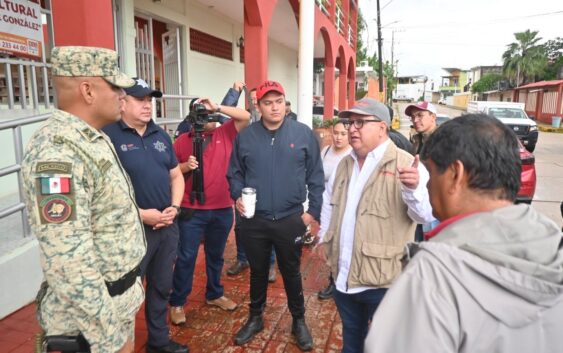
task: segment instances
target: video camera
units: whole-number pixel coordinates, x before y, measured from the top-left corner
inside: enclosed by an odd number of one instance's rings
[[[192,124],[195,132],[203,132],[205,124],[212,122],[219,122],[221,115],[219,114],[209,114],[207,109],[204,104],[195,102],[195,99],[191,105],[190,103],[190,111],[185,119]]]
[[[197,102],[197,98],[190,102],[190,111],[185,120],[192,124],[194,133],[192,140],[192,154],[195,156],[199,167],[191,171],[192,183],[192,189],[190,193],[190,200],[192,204],[197,200],[201,205],[205,204],[203,167],[204,168],[203,154],[205,147],[207,144],[203,135],[205,124],[212,122],[220,122],[221,114],[209,114],[209,113],[205,105]]]

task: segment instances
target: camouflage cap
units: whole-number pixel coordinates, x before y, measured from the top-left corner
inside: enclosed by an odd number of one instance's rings
[[[123,73],[119,71],[118,64],[118,54],[113,50],[103,48],[79,46],[61,46],[53,48],[51,54],[52,72],[53,76],[82,77],[101,77],[113,85],[124,88],[132,87],[136,82]]]

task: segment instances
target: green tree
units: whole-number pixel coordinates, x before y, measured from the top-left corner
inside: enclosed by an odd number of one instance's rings
[[[481,93],[492,90],[498,88],[498,83],[504,79],[502,75],[494,74],[486,74],[479,80],[474,83],[471,87],[472,93]]]
[[[393,65],[393,64],[388,61],[387,60],[384,64],[383,68],[384,76],[386,77],[387,81],[387,98],[389,103],[392,102],[392,95],[395,89],[397,84],[397,80],[395,74],[395,69]]]
[[[357,24],[357,30],[356,53],[356,62],[359,63],[364,60],[368,60],[367,49],[363,41],[363,35],[366,30],[366,23],[363,17],[361,10],[358,9]]]
[[[517,87],[522,83],[526,83],[531,81],[537,76],[542,75],[547,65],[547,59],[545,55],[544,47],[538,43],[542,38],[537,36],[539,31],[533,31],[527,30],[523,32],[518,32],[514,34],[516,41],[508,45],[506,50],[503,55],[503,73],[509,78],[515,82]]]
[[[548,62],[546,67],[545,72],[542,78],[545,80],[552,80],[557,79],[557,75],[559,71],[563,65],[563,38],[559,37],[553,40],[549,40],[543,45],[545,51]]]

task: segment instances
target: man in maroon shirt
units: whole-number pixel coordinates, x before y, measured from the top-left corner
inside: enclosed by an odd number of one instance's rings
[[[186,322],[184,308],[187,297],[191,292],[195,265],[199,246],[203,237],[206,260],[207,285],[206,300],[207,304],[216,306],[229,311],[235,310],[238,305],[224,295],[223,287],[220,280],[224,260],[223,255],[229,232],[233,222],[233,202],[230,197],[229,186],[226,176],[233,144],[237,133],[248,125],[251,116],[247,111],[234,107],[218,105],[203,97],[199,102],[205,105],[208,111],[227,115],[233,118],[217,128],[215,122],[205,124],[204,131],[203,173],[205,202],[201,203],[196,199],[191,202],[192,180],[191,172],[198,168],[198,163],[193,154],[193,143],[194,131],[180,136],[173,145],[181,170],[185,177],[185,189],[181,207],[181,215],[179,219],[180,238],[178,255],[174,272],[173,291],[170,297],[170,311],[171,321],[177,325]]]

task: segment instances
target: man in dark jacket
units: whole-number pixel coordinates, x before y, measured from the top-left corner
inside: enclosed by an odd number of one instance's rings
[[[300,261],[304,235],[307,227],[314,219],[319,219],[324,187],[324,177],[319,148],[311,129],[305,125],[285,117],[285,93],[281,84],[273,81],[266,81],[257,88],[258,109],[262,117],[260,122],[251,125],[237,136],[234,146],[227,175],[230,185],[231,196],[236,202],[237,211],[243,214],[245,210],[241,198],[242,188],[249,187],[256,189],[256,197],[255,214],[253,218],[241,218],[240,231],[251,269],[250,295],[251,299],[249,319],[235,336],[235,343],[241,345],[247,342],[264,327],[262,315],[265,306],[268,282],[268,264],[272,245],[275,249],[279,268],[283,278],[290,311],[293,317],[292,331],[301,350],[312,350],[313,342],[304,318],[304,301],[300,268]],[[307,197],[308,191],[309,209],[304,213],[303,204]]]

